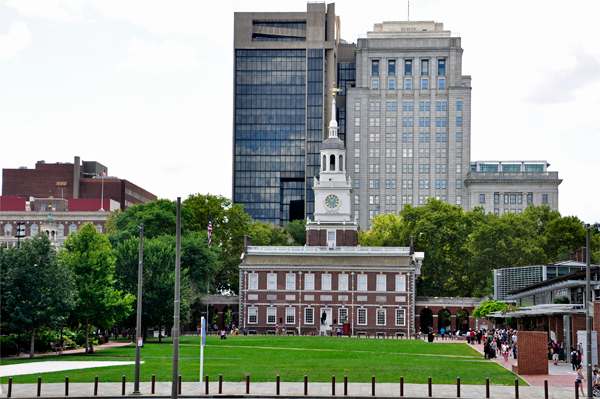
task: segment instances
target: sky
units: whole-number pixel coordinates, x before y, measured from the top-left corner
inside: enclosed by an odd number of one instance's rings
[[[75,156],[107,165],[109,175],[129,180],[161,198],[175,199],[197,193],[232,196],[233,34],[234,12],[263,11],[306,11],[306,1],[175,0],[167,2],[151,0],[0,0],[0,168],[34,167],[37,161],[72,163]],[[410,2],[410,20],[436,21],[463,39],[463,74],[472,76],[472,135],[471,160],[547,160],[563,181],[559,188],[559,210],[563,216],[574,215],[589,223],[600,222],[600,82],[600,48],[598,44],[597,17],[600,5],[597,1],[506,0],[498,3],[476,0],[414,0]],[[341,37],[350,43],[373,29],[375,22],[408,20],[407,0],[336,1],[336,13],[341,19]]]

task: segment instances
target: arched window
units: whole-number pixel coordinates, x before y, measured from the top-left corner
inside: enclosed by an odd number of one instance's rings
[[[330,157],[330,171],[334,171],[336,170],[335,163],[335,155],[332,154]]]
[[[102,226],[100,225],[96,225],[95,227],[98,232],[102,233]]]
[[[57,231],[58,235],[58,237],[63,237],[64,235],[64,226],[63,224],[59,224],[58,227]]]
[[[326,171],[326,167],[327,163],[326,159],[326,155],[323,155],[322,164],[322,171]]]
[[[70,234],[77,231],[77,227],[75,223],[72,223],[69,227],[69,234]]]
[[[340,155],[339,158],[339,171],[344,171],[344,166],[343,155]]]
[[[37,235],[39,232],[39,226],[35,223],[33,223],[30,227],[30,235],[33,236]]]
[[[9,223],[7,223],[4,227],[4,236],[12,236],[12,225]]]

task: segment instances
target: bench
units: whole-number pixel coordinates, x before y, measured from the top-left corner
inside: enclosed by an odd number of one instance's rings
[[[357,332],[356,335],[358,337],[360,337],[362,334],[365,338],[369,337],[369,333],[367,332],[361,331],[363,332]]]
[[[399,339],[405,338],[405,333],[403,332],[396,332],[395,335],[396,338],[401,338]]]
[[[386,333],[384,332],[376,332],[375,334],[375,338],[380,338],[378,337],[385,338],[386,338]]]
[[[257,335],[257,330],[248,330],[247,333],[248,331],[248,335]]]
[[[276,333],[276,331],[274,330],[267,330],[266,333],[266,335],[275,335]]]
[[[295,331],[293,330],[286,330],[286,335],[295,335]]]

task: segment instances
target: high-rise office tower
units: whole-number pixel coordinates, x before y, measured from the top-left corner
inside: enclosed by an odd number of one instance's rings
[[[349,45],[340,51],[339,20],[335,15],[334,4],[308,3],[306,12],[234,13],[234,117],[233,146],[233,201],[245,205],[246,211],[253,219],[283,225],[288,221],[312,216],[314,210],[313,177],[318,176],[320,146],[326,133],[325,126],[330,119],[333,82],[337,79],[338,60],[347,62],[340,65],[345,79],[352,78],[354,55],[354,45]],[[343,95],[337,100],[343,103]]]
[[[445,30],[440,22],[385,22],[375,25],[374,30],[358,40],[356,52],[356,88],[347,88],[346,109],[346,142],[349,170],[353,183],[353,215],[362,229],[368,230],[370,221],[375,215],[400,211],[405,204],[422,205],[431,197],[469,209],[467,189],[463,183],[470,168],[471,106],[471,77],[462,75],[462,56],[461,39]]]

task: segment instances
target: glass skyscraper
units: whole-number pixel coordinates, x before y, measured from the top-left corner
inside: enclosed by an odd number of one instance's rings
[[[233,199],[235,203],[244,205],[247,213],[255,220],[282,225],[291,220],[311,218],[314,210],[313,178],[318,175],[320,145],[324,138],[326,121],[330,119],[331,88],[337,77],[337,30],[339,23],[335,16],[334,4],[309,3],[306,12],[288,13],[235,13],[234,34],[234,72],[234,108]],[[352,52],[350,60],[355,60]]]

